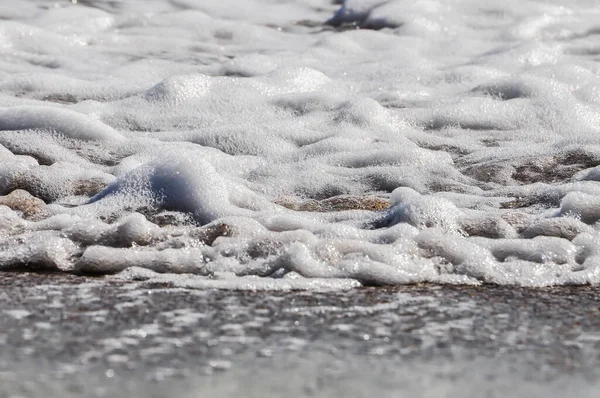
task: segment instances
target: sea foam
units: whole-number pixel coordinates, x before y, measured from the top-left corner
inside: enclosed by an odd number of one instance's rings
[[[383,0],[303,0],[291,3],[270,0],[232,1],[104,1],[51,4],[27,0],[1,11],[5,20],[0,28],[0,202],[0,270],[44,269],[65,272],[117,273],[123,279],[168,280],[182,287],[260,289],[345,289],[363,284],[386,285],[423,282],[473,284],[488,283],[538,286],[600,282],[599,242],[600,86],[596,37],[599,12],[593,1],[508,1],[501,3]]]

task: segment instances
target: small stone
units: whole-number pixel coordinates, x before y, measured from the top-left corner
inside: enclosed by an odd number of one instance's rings
[[[217,223],[213,224],[210,224],[195,230],[189,235],[197,239],[202,243],[210,247],[216,239],[221,236],[231,236],[233,233],[233,229],[230,225],[223,223]]]
[[[17,189],[5,196],[0,196],[0,205],[5,205],[13,210],[21,212],[24,219],[38,220],[44,218],[48,215],[45,202],[42,200],[33,196],[28,191]]]

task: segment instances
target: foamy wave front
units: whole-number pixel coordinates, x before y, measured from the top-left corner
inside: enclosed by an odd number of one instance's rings
[[[190,0],[44,2],[28,0],[0,10],[5,21],[0,25],[0,243],[0,270],[47,270],[104,274],[117,273],[119,278],[161,280],[188,287],[258,289],[345,289],[365,284],[388,285],[424,282],[471,284],[489,283],[534,286],[600,283],[600,68],[597,42],[599,9],[593,1],[506,1],[501,4],[464,1],[348,0],[336,6],[327,0],[276,1]]]

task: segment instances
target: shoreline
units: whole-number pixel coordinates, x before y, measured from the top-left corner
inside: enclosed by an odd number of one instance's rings
[[[549,380],[560,379],[563,387],[591,388],[577,391],[582,396],[592,396],[600,358],[594,355],[600,342],[599,286],[566,286],[546,288],[524,288],[500,286],[465,286],[415,285],[390,288],[367,287],[338,292],[287,291],[256,294],[248,291],[198,290],[130,282],[107,283],[103,278],[46,274],[0,273],[0,322],[5,325],[0,333],[0,376],[12,383],[1,383],[0,393],[14,392],[11,388],[32,388],[28,396],[40,396],[50,385],[103,396],[128,390],[133,396],[167,396],[173,389],[186,396],[198,391],[231,396],[247,391],[252,396],[273,393],[270,389],[298,395],[326,396],[346,391],[351,396],[359,396],[367,390],[348,387],[361,385],[384,395],[402,391],[420,395],[414,380],[424,381],[423,387],[442,386],[465,392],[501,391],[501,383],[514,384],[517,391],[544,391],[555,395],[560,389],[549,389]],[[382,384],[382,374],[402,375]],[[332,382],[315,383],[330,373],[335,376]],[[284,370],[291,383],[282,383],[278,376]],[[309,384],[310,395],[303,390]]]

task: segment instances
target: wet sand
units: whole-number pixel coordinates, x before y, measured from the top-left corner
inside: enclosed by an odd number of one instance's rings
[[[533,289],[505,286],[447,286],[421,285],[390,288],[363,288],[342,292],[248,292],[180,289],[164,284],[118,281],[107,277],[97,278],[60,274],[0,273],[0,396],[102,396],[127,393],[133,396],[165,396],[175,393],[186,396],[277,396],[285,393],[294,396],[368,396],[374,394],[393,396],[400,391],[415,396],[438,396],[457,392],[460,396],[548,394],[552,396],[568,393],[593,396],[600,362],[600,287],[588,286]]]

